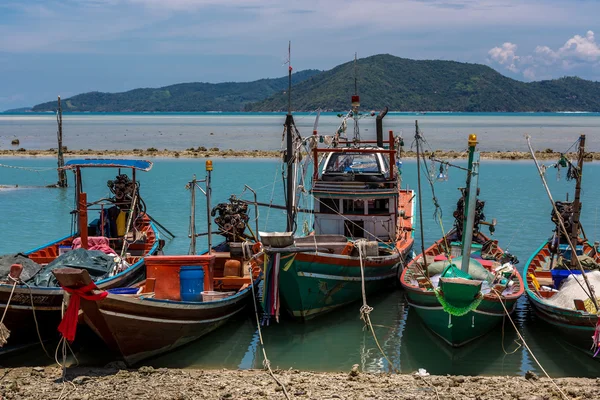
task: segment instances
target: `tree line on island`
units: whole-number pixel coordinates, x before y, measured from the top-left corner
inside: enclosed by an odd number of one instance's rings
[[[486,65],[436,60],[411,60],[388,55],[376,55],[357,60],[358,91],[363,109],[381,109],[386,106],[395,111],[509,112],[562,111],[600,111],[600,83],[572,77],[526,83],[506,77]],[[63,102],[63,111],[96,112],[142,112],[263,111],[287,111],[287,77],[239,83],[185,83],[157,88],[136,89],[120,93],[89,92],[71,97]],[[354,62],[348,62],[327,71],[305,70],[293,74],[293,111],[312,111],[318,109],[340,111],[348,108],[350,95],[354,93]],[[57,101],[53,101],[33,106],[32,111],[56,111]]]

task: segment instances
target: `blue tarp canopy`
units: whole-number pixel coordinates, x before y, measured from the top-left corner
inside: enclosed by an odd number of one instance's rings
[[[144,171],[148,171],[152,168],[153,164],[151,161],[144,160],[122,159],[73,159],[75,160],[70,160],[65,163],[64,169],[87,168],[93,167],[100,168],[130,168]]]

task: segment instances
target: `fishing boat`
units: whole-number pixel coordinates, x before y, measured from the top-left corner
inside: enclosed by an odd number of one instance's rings
[[[150,171],[153,162],[141,160],[109,159],[79,159],[68,161],[63,168],[74,172],[75,190],[75,208],[72,212],[72,233],[45,245],[20,254],[2,257],[4,275],[0,284],[0,314],[4,314],[2,331],[4,342],[11,344],[40,340],[51,333],[56,335],[56,327],[60,319],[64,293],[49,271],[62,265],[78,265],[89,270],[99,288],[104,289],[128,286],[144,279],[144,261],[147,256],[159,252],[163,242],[153,220],[146,211],[144,202],[140,195],[136,171]],[[107,181],[112,195],[89,204],[83,188],[82,174],[85,169],[118,169],[118,174],[114,180]],[[88,221],[88,213],[92,214],[93,220]],[[96,218],[91,212],[98,212]],[[125,171],[130,171],[130,177]]]
[[[120,355],[128,365],[133,365],[145,359],[162,354],[196,340],[221,326],[247,306],[260,281],[260,266],[257,260],[260,254],[254,254],[247,241],[243,242],[225,241],[212,247],[210,218],[208,222],[208,232],[198,234],[195,230],[195,190],[198,182],[195,178],[187,185],[192,191],[192,213],[190,219],[190,255],[159,255],[146,257],[146,281],[132,287],[105,291],[94,286],[86,270],[66,268],[53,271],[61,286],[78,299],[71,302],[59,329],[66,339],[71,341],[76,337],[72,321],[77,319],[77,312],[81,309],[85,323],[102,339],[113,352]],[[199,255],[195,255],[196,237],[208,234],[209,251]],[[210,173],[213,164],[209,159],[207,166],[208,176],[206,180],[207,209],[210,214]],[[227,207],[222,203],[216,209]],[[230,230],[227,237],[232,238]]]
[[[360,98],[356,93],[352,98],[352,108],[343,118],[339,128],[330,136],[319,136],[315,125],[312,135],[303,139],[296,128],[289,104],[285,124],[286,149],[284,163],[286,167],[286,197],[287,227],[286,232],[260,232],[260,239],[267,255],[265,263],[265,292],[263,296],[263,307],[266,315],[278,320],[281,310],[299,321],[305,321],[356,301],[393,283],[412,248],[414,240],[412,231],[414,191],[401,188],[400,156],[403,142],[390,131],[388,138],[384,141],[383,122],[387,108],[376,116],[376,140],[362,139],[358,124],[360,118],[374,116],[374,112],[366,115],[360,114]],[[346,137],[347,125],[354,123],[353,137]],[[309,204],[302,209],[299,204]],[[303,149],[307,155],[303,157],[301,153]],[[291,92],[291,69],[289,89]]]
[[[597,244],[590,243],[581,224],[580,217],[582,204],[580,196],[583,171],[585,147],[585,134],[579,137],[579,147],[576,165],[561,154],[560,160],[554,165],[568,168],[567,178],[575,180],[575,191],[573,201],[554,201],[547,187],[543,173],[532,150],[533,156],[552,204],[552,220],[556,226],[553,233],[530,257],[524,269],[526,274],[525,289],[528,299],[538,317],[556,328],[562,333],[562,337],[597,356],[599,352],[600,334],[599,300],[595,290],[600,286],[600,255]]]
[[[462,195],[457,204],[454,227],[426,250],[423,244],[421,253],[410,262],[400,276],[400,283],[405,290],[409,305],[416,312],[427,327],[451,346],[459,347],[487,333],[503,320],[504,315],[515,310],[517,300],[523,293],[523,280],[514,266],[517,261],[515,257],[504,251],[498,245],[498,241],[491,239],[480,231],[481,225],[488,225],[493,233],[495,222],[486,222],[483,210],[485,203],[478,199],[479,154],[476,150],[477,138],[473,133],[468,139],[469,151],[466,188],[461,189]],[[419,131],[417,126],[417,146],[420,188]],[[422,232],[421,242],[424,243]]]

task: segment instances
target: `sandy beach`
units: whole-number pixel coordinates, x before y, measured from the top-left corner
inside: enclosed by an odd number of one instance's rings
[[[152,400],[157,399],[241,399],[286,399],[283,390],[269,375],[267,371],[257,370],[204,370],[156,369],[145,366],[135,369],[126,369],[117,362],[102,368],[69,368],[63,383],[60,367],[28,367],[0,370],[0,396],[4,399],[71,399],[75,400],[120,399]],[[290,399],[421,399],[460,400],[464,399],[491,400],[510,400],[598,399],[600,392],[600,379],[564,378],[554,380],[564,394],[563,396],[549,379],[527,374],[527,377],[505,376],[486,377],[480,376],[432,376],[422,377],[415,375],[350,373],[350,366],[348,372],[330,373],[321,373],[292,370],[275,370],[275,376],[284,384]]]
[[[102,158],[106,157],[125,158],[250,158],[280,158],[282,154],[278,151],[254,150],[231,150],[191,149],[178,151],[165,149],[159,150],[150,148],[145,150],[141,149],[125,150],[68,150],[64,152],[65,158]],[[0,150],[0,157],[56,157],[56,149],[42,150],[13,149],[9,150]],[[498,151],[496,152],[480,152],[481,159],[514,160],[523,160],[532,159],[529,152],[506,151],[504,152]],[[466,159],[468,153],[451,150],[447,151],[441,150],[435,152],[435,157],[442,159]],[[560,153],[551,151],[540,151],[535,153],[538,159],[545,160],[558,160]],[[587,152],[586,161],[600,160],[600,152]],[[411,159],[416,158],[416,153],[412,151],[402,152],[402,158]],[[575,158],[576,153],[567,153],[566,156],[571,159]],[[431,152],[424,152],[424,158],[430,157]]]

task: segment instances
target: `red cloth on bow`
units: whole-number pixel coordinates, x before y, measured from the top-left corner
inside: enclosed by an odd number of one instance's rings
[[[104,299],[109,293],[105,291],[97,294],[87,294],[92,291],[98,289],[94,282],[80,288],[75,289],[63,287],[64,290],[71,295],[67,309],[61,322],[58,327],[58,330],[67,341],[74,342],[78,320],[78,314],[80,306],[80,299],[83,298],[92,301],[96,301]]]

